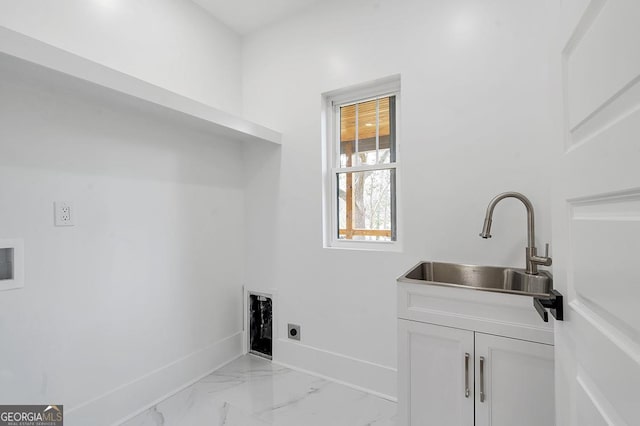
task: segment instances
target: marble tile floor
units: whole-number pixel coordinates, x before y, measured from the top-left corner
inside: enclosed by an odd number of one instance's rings
[[[193,385],[161,402],[150,409],[125,422],[124,426],[283,426],[395,426],[396,403],[320,378],[289,369],[252,355],[245,355],[202,379]]]

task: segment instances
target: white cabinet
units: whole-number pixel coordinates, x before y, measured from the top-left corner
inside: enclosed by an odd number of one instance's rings
[[[469,331],[404,320],[399,320],[399,328],[400,350],[399,348],[400,382],[406,391],[401,393],[400,425],[441,425],[456,426],[473,425],[474,419],[474,385],[473,371],[474,333]]]
[[[528,426],[553,425],[555,421],[554,398],[554,371],[553,346],[537,343],[479,333],[475,333],[475,379],[476,387],[475,426]],[[480,392],[485,396],[480,398]]]
[[[399,286],[398,308],[399,354],[398,364],[399,386],[398,402],[399,414],[399,426],[554,426],[554,386],[553,329],[550,324],[542,322],[535,311],[530,297],[499,294],[485,294],[471,290],[444,288],[430,288],[426,285],[404,284]]]

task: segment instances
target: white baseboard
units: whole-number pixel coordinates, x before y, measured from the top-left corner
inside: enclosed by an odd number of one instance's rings
[[[182,390],[238,357],[242,355],[242,331],[216,342],[201,350],[197,351],[112,390],[104,394],[65,411],[65,423],[71,426],[98,425],[118,425],[151,407],[168,397]]]
[[[392,401],[397,402],[397,369],[373,363],[368,361],[355,358],[306,345],[292,342],[286,339],[279,339],[275,341],[277,345],[274,349],[274,363],[330,380]]]

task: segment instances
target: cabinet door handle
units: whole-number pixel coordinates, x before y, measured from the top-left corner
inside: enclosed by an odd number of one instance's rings
[[[480,357],[479,361],[480,365],[480,402],[484,402],[485,400],[485,392],[484,373],[485,357]]]
[[[468,398],[470,394],[469,383],[469,365],[470,355],[469,353],[465,353],[465,397]]]

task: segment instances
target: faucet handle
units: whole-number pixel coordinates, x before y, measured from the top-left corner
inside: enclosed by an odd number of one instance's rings
[[[552,262],[552,259],[553,258],[549,257],[549,243],[546,243],[545,246],[545,256],[540,259],[541,261],[539,264],[546,266],[551,266]]]
[[[534,255],[529,255],[530,252],[535,253],[535,246],[531,252],[527,250],[528,256],[528,261],[538,265],[549,266],[552,264],[552,259],[549,255],[549,244],[547,243],[545,247],[545,254],[544,256],[540,256],[533,254]]]

